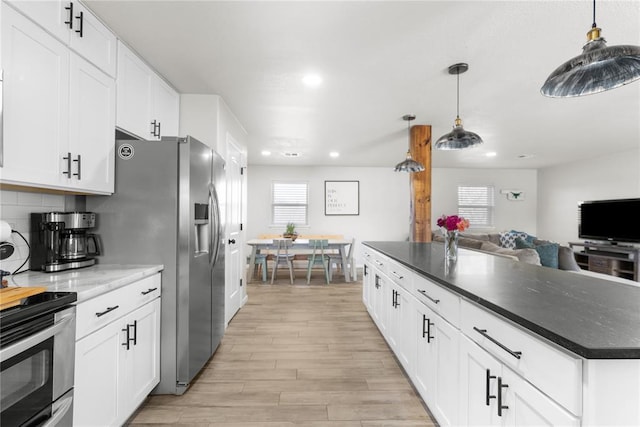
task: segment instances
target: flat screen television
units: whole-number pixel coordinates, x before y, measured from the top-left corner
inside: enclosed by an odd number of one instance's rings
[[[579,207],[579,237],[582,239],[591,239],[601,241],[607,241],[614,244],[618,242],[629,242],[640,243],[640,198],[634,199],[603,200],[583,202]]]

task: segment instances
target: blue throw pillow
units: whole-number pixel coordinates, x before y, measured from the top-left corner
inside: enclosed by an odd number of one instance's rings
[[[559,243],[548,243],[535,246],[535,250],[538,252],[542,266],[553,268],[558,268],[558,261]]]
[[[521,237],[517,237],[515,240],[515,247],[516,249],[520,249],[535,248],[535,245],[531,242],[528,241],[528,239],[524,239]]]

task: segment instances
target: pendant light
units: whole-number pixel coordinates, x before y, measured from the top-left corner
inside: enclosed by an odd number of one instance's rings
[[[462,125],[462,121],[459,115],[459,75],[467,71],[468,69],[468,64],[464,63],[460,63],[449,66],[449,74],[455,74],[457,77],[457,115],[453,130],[449,133],[442,136],[435,142],[435,148],[441,150],[455,150],[469,148],[482,144],[483,140],[475,133],[465,130]]]
[[[410,148],[411,144],[410,137],[410,123],[417,116],[408,114],[403,116],[403,120],[407,121],[408,125],[409,143],[409,148],[407,152],[406,159],[395,166],[395,172],[420,172],[425,170],[425,167],[420,163],[412,159]]]
[[[634,81],[640,79],[640,47],[629,45],[606,46],[606,40],[600,36],[601,29],[596,26],[596,9],[595,0],[593,0],[593,22],[591,30],[587,34],[587,42],[583,47],[583,53],[569,60],[553,71],[540,90],[542,94],[549,97],[575,97],[597,93],[616,88]]]

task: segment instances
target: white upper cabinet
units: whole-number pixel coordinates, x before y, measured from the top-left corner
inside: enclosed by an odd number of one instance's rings
[[[140,138],[148,140],[158,140],[163,136],[178,136],[179,108],[179,94],[162,79],[141,59],[123,43],[118,42],[117,104],[117,112],[116,125],[121,129]]]
[[[40,27],[2,2],[2,54],[4,103],[2,183],[86,193],[108,194],[113,192],[115,107],[115,83],[113,79],[82,58]]]
[[[44,1],[18,0],[5,0],[10,4],[30,18],[48,32],[109,75],[115,78],[116,72],[116,36],[104,25],[85,7],[77,1],[48,0]]]

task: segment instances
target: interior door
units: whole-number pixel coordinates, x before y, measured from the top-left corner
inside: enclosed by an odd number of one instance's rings
[[[227,167],[227,244],[226,263],[226,300],[225,321],[227,325],[241,306],[243,297],[242,286],[244,285],[242,272],[243,246],[241,230],[243,190],[242,181],[242,153],[231,136],[227,134],[227,156],[228,160]]]

